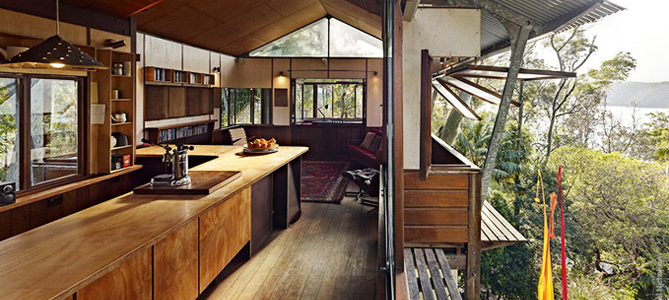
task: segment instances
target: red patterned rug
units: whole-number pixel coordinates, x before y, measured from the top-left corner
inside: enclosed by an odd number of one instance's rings
[[[346,171],[349,165],[349,162],[333,161],[305,161],[302,163],[301,186],[301,200],[307,202],[312,202],[340,204],[345,194],[349,179],[342,176],[342,172]]]

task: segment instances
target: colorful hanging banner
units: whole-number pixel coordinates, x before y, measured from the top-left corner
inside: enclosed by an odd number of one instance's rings
[[[538,180],[535,201],[541,203],[543,207],[544,220],[543,237],[543,250],[542,259],[543,259],[540,277],[538,285],[538,300],[554,300],[552,269],[550,251],[550,237],[555,234],[550,232],[553,226],[549,224],[547,216],[545,197],[545,193],[543,183],[543,179],[540,170],[538,170]],[[553,203],[557,202],[553,193],[551,196],[553,209],[555,205]],[[541,199],[538,199],[540,187],[541,189]],[[555,210],[551,209],[551,217],[553,214]]]
[[[560,201],[561,221],[561,256],[562,294],[562,300],[568,300],[567,276],[566,259],[565,229],[564,212],[563,197],[561,172],[562,174],[562,166],[559,166],[557,181],[557,190],[559,194]]]

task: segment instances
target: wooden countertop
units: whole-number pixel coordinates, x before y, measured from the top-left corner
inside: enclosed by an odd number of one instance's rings
[[[236,180],[207,196],[136,195],[131,193],[112,199],[74,214],[0,242],[0,293],[3,299],[63,299],[115,268],[141,250],[151,246],[210,209],[223,202],[230,196],[268,175],[308,151],[308,147],[293,147],[285,146],[277,153],[261,156],[243,156],[241,146],[195,146],[205,153],[218,153],[216,159],[198,166],[192,170],[242,170],[242,176]],[[136,151],[139,157],[143,151],[151,154],[151,148]]]
[[[226,152],[233,151],[240,151],[238,146],[214,145],[193,145],[195,149],[187,153],[191,156],[212,156],[216,157]],[[164,148],[157,146],[150,146],[152,147],[141,148],[136,150],[136,156],[141,158],[142,157],[162,157],[165,152]],[[175,147],[175,145],[170,145],[171,147]]]

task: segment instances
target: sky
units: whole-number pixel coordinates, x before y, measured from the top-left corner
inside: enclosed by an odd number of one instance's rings
[[[669,1],[663,0],[608,0],[627,9],[624,11],[608,16],[594,24],[586,26],[586,34],[590,37],[596,36],[596,44],[598,49],[581,69],[580,74],[589,69],[597,68],[604,61],[614,57],[616,53],[623,51],[628,52],[637,60],[637,68],[631,72],[627,81],[648,82],[660,82],[669,81],[669,14]],[[551,50],[545,50],[540,53],[551,65],[557,65]]]

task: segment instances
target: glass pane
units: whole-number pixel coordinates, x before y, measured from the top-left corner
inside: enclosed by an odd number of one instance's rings
[[[328,33],[328,20],[324,18],[295,31],[268,44],[250,52],[249,55],[252,57],[256,56],[271,57],[327,57]]]
[[[221,114],[221,127],[229,126],[228,113],[229,95],[230,89],[226,88],[222,89],[221,106],[220,112]]]
[[[236,120],[236,124],[247,124],[251,123],[251,89],[237,89],[237,97],[235,102]]]
[[[303,84],[296,84],[295,87],[295,117],[297,122],[302,121],[304,117],[303,116],[302,111],[303,105],[302,100],[303,96],[302,91],[303,93]]]
[[[304,85],[303,100],[303,110],[304,118],[306,119],[310,119],[314,117],[314,111],[313,113],[314,103],[314,86],[312,85]]]
[[[332,107],[333,95],[332,85],[319,85],[317,88],[317,118],[331,118],[333,111]]]
[[[78,173],[78,85],[76,80],[50,79],[42,79],[36,78],[31,80],[31,97],[30,101],[31,111],[30,129],[31,135],[31,183],[35,185]]]
[[[19,80],[12,78],[0,78],[0,182],[15,182],[17,190],[19,187],[19,147],[20,147],[18,130],[19,116]]]
[[[363,116],[363,109],[364,109],[363,105],[364,90],[362,85],[356,85],[356,106],[355,117],[361,119]]]
[[[351,26],[336,19],[332,18],[330,21],[330,34],[331,38],[330,43],[330,57],[368,57],[379,58],[383,57],[382,41],[373,36],[359,30]]]
[[[254,111],[253,118],[254,116],[253,124],[262,124],[262,90],[260,89],[253,89],[254,106],[253,107]]]

